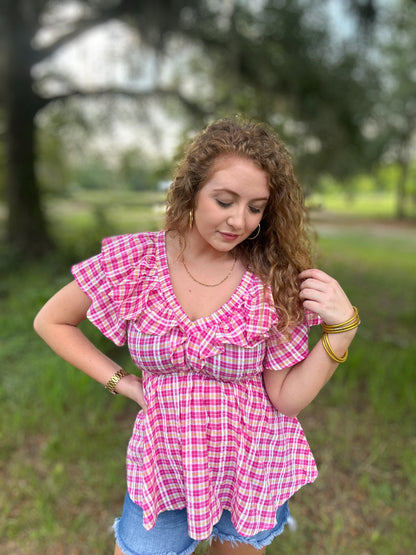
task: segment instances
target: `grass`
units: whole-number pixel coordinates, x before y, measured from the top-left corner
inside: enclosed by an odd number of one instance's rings
[[[335,214],[347,215],[355,218],[360,217],[383,218],[392,220],[396,212],[397,199],[395,191],[349,192],[341,193],[339,190],[331,192],[327,191],[323,193],[314,193],[307,199],[308,205],[318,210]],[[415,219],[416,215],[416,204],[409,194],[404,207],[407,215],[411,218]]]
[[[415,366],[416,292],[414,280],[416,273],[416,228],[382,224],[372,221],[323,218],[320,213],[318,250],[319,266],[339,279],[358,308],[363,322],[346,361],[318,397],[299,417],[317,460],[320,473],[316,482],[297,493],[290,506],[298,525],[297,532],[287,530],[267,549],[267,554],[360,554],[403,555],[413,551],[416,540],[414,525],[416,458],[415,420],[416,408]],[[112,554],[113,540],[110,529],[114,517],[121,511],[125,483],[124,456],[136,409],[125,399],[106,395],[101,386],[57,358],[32,331],[33,315],[49,296],[70,279],[69,264],[96,251],[102,234],[159,226],[161,212],[152,208],[159,202],[154,197],[134,203],[129,199],[126,211],[101,205],[92,224],[87,224],[88,200],[74,215],[63,202],[56,207],[54,225],[62,243],[61,256],[29,267],[2,268],[0,292],[1,365],[0,398],[3,416],[0,422],[0,503],[3,517],[0,521],[0,554]],[[126,348],[117,349],[87,324],[83,329],[104,351],[133,372]]]
[[[284,538],[269,549],[270,553],[292,553],[346,553],[404,554],[411,552],[416,538],[412,522],[415,499],[414,491],[416,467],[414,429],[416,402],[414,369],[416,358],[414,335],[416,326],[414,277],[416,273],[416,237],[412,227],[400,231],[387,226],[369,222],[358,226],[320,225],[320,266],[340,280],[354,303],[359,307],[362,323],[347,362],[340,366],[335,376],[315,401],[301,415],[301,420],[317,458],[320,475],[315,485],[304,489],[296,496],[292,508],[300,523],[298,533]]]

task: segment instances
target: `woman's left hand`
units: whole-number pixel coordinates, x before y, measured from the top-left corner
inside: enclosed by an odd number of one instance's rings
[[[322,318],[324,322],[331,325],[340,323],[349,319],[353,314],[353,307],[344,291],[337,281],[324,272],[318,269],[308,269],[298,274],[301,281],[300,288],[300,298],[305,309],[308,309],[316,313]]]

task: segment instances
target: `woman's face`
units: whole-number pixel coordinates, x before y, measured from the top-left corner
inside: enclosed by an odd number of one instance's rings
[[[208,180],[198,193],[196,199],[196,207],[194,211],[194,222],[191,233],[218,251],[227,252],[246,239],[257,227],[261,220],[270,194],[267,173],[259,168],[249,159],[229,155],[217,158],[213,166],[211,174]]]

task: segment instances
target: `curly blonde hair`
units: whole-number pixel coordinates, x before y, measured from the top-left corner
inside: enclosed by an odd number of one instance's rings
[[[246,240],[234,248],[234,253],[238,257],[271,288],[275,305],[280,317],[278,327],[284,333],[303,319],[304,315],[303,307],[299,301],[299,286],[298,273],[311,266],[311,251],[307,228],[308,220],[301,188],[295,176],[291,158],[277,134],[266,124],[234,117],[221,119],[214,122],[198,134],[188,147],[184,157],[178,166],[168,193],[165,230],[174,230],[184,237],[188,228],[189,212],[193,210],[197,193],[210,178],[215,160],[223,156],[239,156],[250,160],[267,173],[270,196],[261,221],[261,232],[255,240]]]

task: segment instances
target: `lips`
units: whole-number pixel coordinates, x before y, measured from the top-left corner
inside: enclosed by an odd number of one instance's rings
[[[222,238],[227,241],[234,241],[240,237],[236,234],[227,233],[223,232],[219,232]]]

